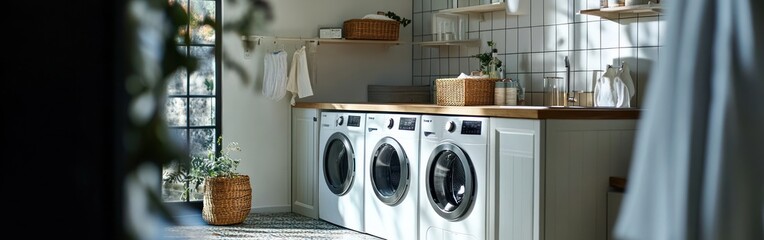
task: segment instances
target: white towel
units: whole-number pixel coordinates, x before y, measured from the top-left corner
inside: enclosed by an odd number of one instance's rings
[[[628,89],[629,93],[628,99],[629,98],[630,99],[634,96],[636,92],[633,80],[632,79],[630,72],[630,68],[628,66],[626,62],[623,62],[620,70],[618,76],[626,85]]]
[[[596,81],[593,93],[594,97],[594,107],[614,107],[615,105],[613,85],[613,80],[617,74],[614,68],[608,67],[601,77]]]
[[[388,17],[384,15],[374,14],[368,14],[363,17],[362,18],[362,19],[366,19],[381,20],[395,21],[395,20]]]
[[[600,79],[597,80],[594,90],[594,107],[607,107],[626,108],[630,107],[630,96],[634,95],[630,91],[627,81],[631,82],[631,78],[628,73],[625,73],[621,70],[616,71],[614,68],[609,67]],[[633,82],[632,87],[633,89]]]
[[[279,51],[267,54],[264,56],[264,73],[262,93],[270,99],[277,101],[281,99],[286,93],[287,71],[287,53],[284,51]]]
[[[288,80],[287,86],[287,90],[292,93],[291,103],[294,107],[296,97],[302,98],[314,95],[313,94],[309,74],[308,66],[305,49],[305,46],[303,46],[299,49],[293,54],[292,64],[289,75]]]

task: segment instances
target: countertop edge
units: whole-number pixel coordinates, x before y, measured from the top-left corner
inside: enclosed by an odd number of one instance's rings
[[[472,116],[515,118],[538,119],[638,119],[642,109],[630,108],[563,108],[539,106],[494,106],[490,105],[484,106],[443,106],[432,104],[374,103],[328,103],[306,102],[297,102],[292,108],[310,108],[328,110],[355,111],[430,114]]]

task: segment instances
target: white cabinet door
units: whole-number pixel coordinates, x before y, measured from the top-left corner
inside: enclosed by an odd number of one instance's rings
[[[489,175],[489,205],[489,239],[517,239],[548,240],[567,239],[605,240],[609,231],[607,221],[608,216],[607,197],[610,176],[627,177],[636,125],[636,120],[537,120],[502,118],[492,118],[491,123]]]
[[[292,182],[291,191],[292,211],[299,214],[314,218],[318,218],[318,177],[318,149],[318,117],[319,111],[315,109],[292,108],[292,135],[291,144],[292,168],[291,177]]]
[[[545,128],[546,132],[545,181],[544,222],[545,240],[563,239],[568,240],[606,240],[608,231],[607,218],[607,197],[610,176],[626,177],[630,161],[636,124],[636,120],[546,120]]]
[[[489,191],[489,199],[496,200],[495,204],[488,204],[496,209],[488,211],[489,219],[495,219],[496,223],[488,224],[496,229],[489,228],[489,236],[496,234],[494,239],[541,239],[540,222],[539,218],[541,209],[543,170],[541,145],[542,141],[542,120],[515,119],[505,118],[491,118],[490,152],[489,175],[492,180],[488,188],[496,191]],[[490,216],[495,213],[499,216]]]

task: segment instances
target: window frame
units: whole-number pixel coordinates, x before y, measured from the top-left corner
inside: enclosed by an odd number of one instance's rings
[[[185,78],[186,91],[182,94],[171,94],[167,93],[167,101],[175,97],[186,100],[185,125],[181,126],[168,126],[168,130],[181,129],[186,130],[185,143],[189,146],[188,150],[190,151],[192,135],[190,130],[197,129],[214,129],[214,136],[212,140],[212,144],[216,157],[221,156],[216,141],[222,134],[222,113],[223,109],[222,100],[222,23],[221,19],[222,15],[222,0],[195,0],[198,1],[204,1],[215,2],[215,38],[214,43],[196,43],[192,40],[185,42],[176,42],[175,48],[185,48],[185,54],[191,56],[193,47],[212,47],[214,50],[214,67],[215,71],[214,75],[215,79],[214,84],[214,95],[191,94],[191,84],[192,72],[187,72]],[[213,125],[199,126],[192,126],[191,123],[191,99],[204,99],[206,98],[214,98],[215,110],[215,121]],[[203,200],[191,200],[190,195],[187,199],[179,201],[166,201],[162,198],[163,204],[173,207],[181,205],[198,208],[202,207]],[[187,4],[189,13],[188,20],[189,24],[186,25],[186,33],[191,34],[191,23],[192,0],[182,0]],[[164,173],[164,168],[162,168],[162,176]],[[182,171],[182,169],[177,170]]]

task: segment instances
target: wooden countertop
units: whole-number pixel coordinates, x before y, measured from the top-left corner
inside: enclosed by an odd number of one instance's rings
[[[294,108],[311,108],[329,110],[376,112],[412,113],[472,116],[497,117],[537,119],[638,119],[641,110],[632,108],[594,108],[572,107],[567,108],[557,107],[535,106],[494,106],[490,105],[482,106],[441,106],[433,104],[374,103],[314,103],[303,102],[295,104]]]

